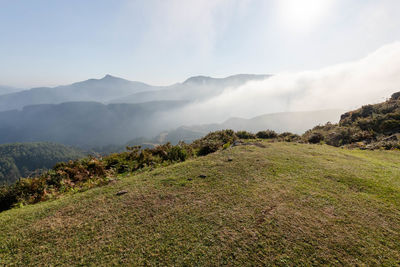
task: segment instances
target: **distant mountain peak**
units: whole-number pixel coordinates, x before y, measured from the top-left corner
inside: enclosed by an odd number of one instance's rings
[[[116,77],[109,74],[107,74],[100,80],[106,80],[117,79],[121,79],[123,78]]]
[[[194,76],[189,78],[183,82],[184,84],[193,83],[199,84],[200,83],[204,83],[209,80],[214,78],[207,76]]]
[[[107,74],[101,78],[95,78],[89,79],[85,81],[75,83],[72,85],[77,85],[89,83],[98,84],[106,84],[119,83],[117,84],[126,83],[131,83],[133,82],[119,77],[113,76],[109,74]]]
[[[109,74],[106,74],[103,78],[95,80],[96,81],[98,81],[108,83],[125,84],[133,84],[145,86],[149,86],[148,85],[142,82],[128,80],[123,78],[114,76]]]
[[[105,82],[122,81],[120,80],[127,81],[123,79],[118,77],[113,76],[109,74],[107,74],[102,78],[93,78],[83,81],[74,83],[74,85],[79,84],[90,82],[91,83]]]

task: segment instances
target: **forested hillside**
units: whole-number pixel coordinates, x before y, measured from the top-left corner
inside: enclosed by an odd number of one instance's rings
[[[187,102],[179,101],[161,101],[159,102],[154,102],[135,104],[112,104],[106,105],[95,102],[71,102],[59,104],[47,104],[24,107],[21,111],[17,110],[0,112],[0,143],[29,142],[40,142],[44,141],[53,142],[82,147],[104,146],[111,144],[123,144],[135,137],[154,135],[162,130],[168,122],[162,123],[156,123],[158,113],[168,111],[182,106]]]
[[[26,177],[31,175],[40,173],[42,170],[51,168],[58,162],[81,158],[85,156],[83,152],[77,149],[59,144],[49,143],[16,143],[12,144],[8,144],[0,145],[0,184],[5,183],[11,184],[21,177]]]

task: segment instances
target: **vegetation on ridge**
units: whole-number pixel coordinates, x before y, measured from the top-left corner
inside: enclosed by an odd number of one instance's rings
[[[387,149],[400,149],[400,91],[392,95],[390,99],[382,103],[371,105],[366,105],[356,110],[348,112],[342,115],[338,124],[334,124],[328,123],[322,126],[317,126],[303,134],[303,140],[307,142],[314,143],[324,142],[329,145],[338,146],[348,145],[351,147],[374,149],[382,148]]]

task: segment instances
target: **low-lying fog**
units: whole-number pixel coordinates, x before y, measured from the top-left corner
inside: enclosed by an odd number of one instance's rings
[[[400,41],[385,46],[359,60],[327,67],[319,70],[290,73],[281,73],[260,81],[251,81],[237,88],[226,88],[223,93],[205,101],[200,101],[187,106],[174,112],[163,114],[160,121],[177,121],[181,124],[197,124],[213,122],[220,122],[230,117],[243,117],[250,118],[261,114],[292,111],[305,111],[329,109],[341,109],[346,110],[358,108],[362,105],[384,101],[393,93],[400,90]]]

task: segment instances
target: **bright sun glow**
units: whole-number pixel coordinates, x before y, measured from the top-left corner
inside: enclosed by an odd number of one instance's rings
[[[277,0],[279,11],[279,16],[282,23],[285,27],[291,30],[298,31],[306,31],[310,30],[318,25],[324,17],[328,15],[331,8],[334,0]]]

